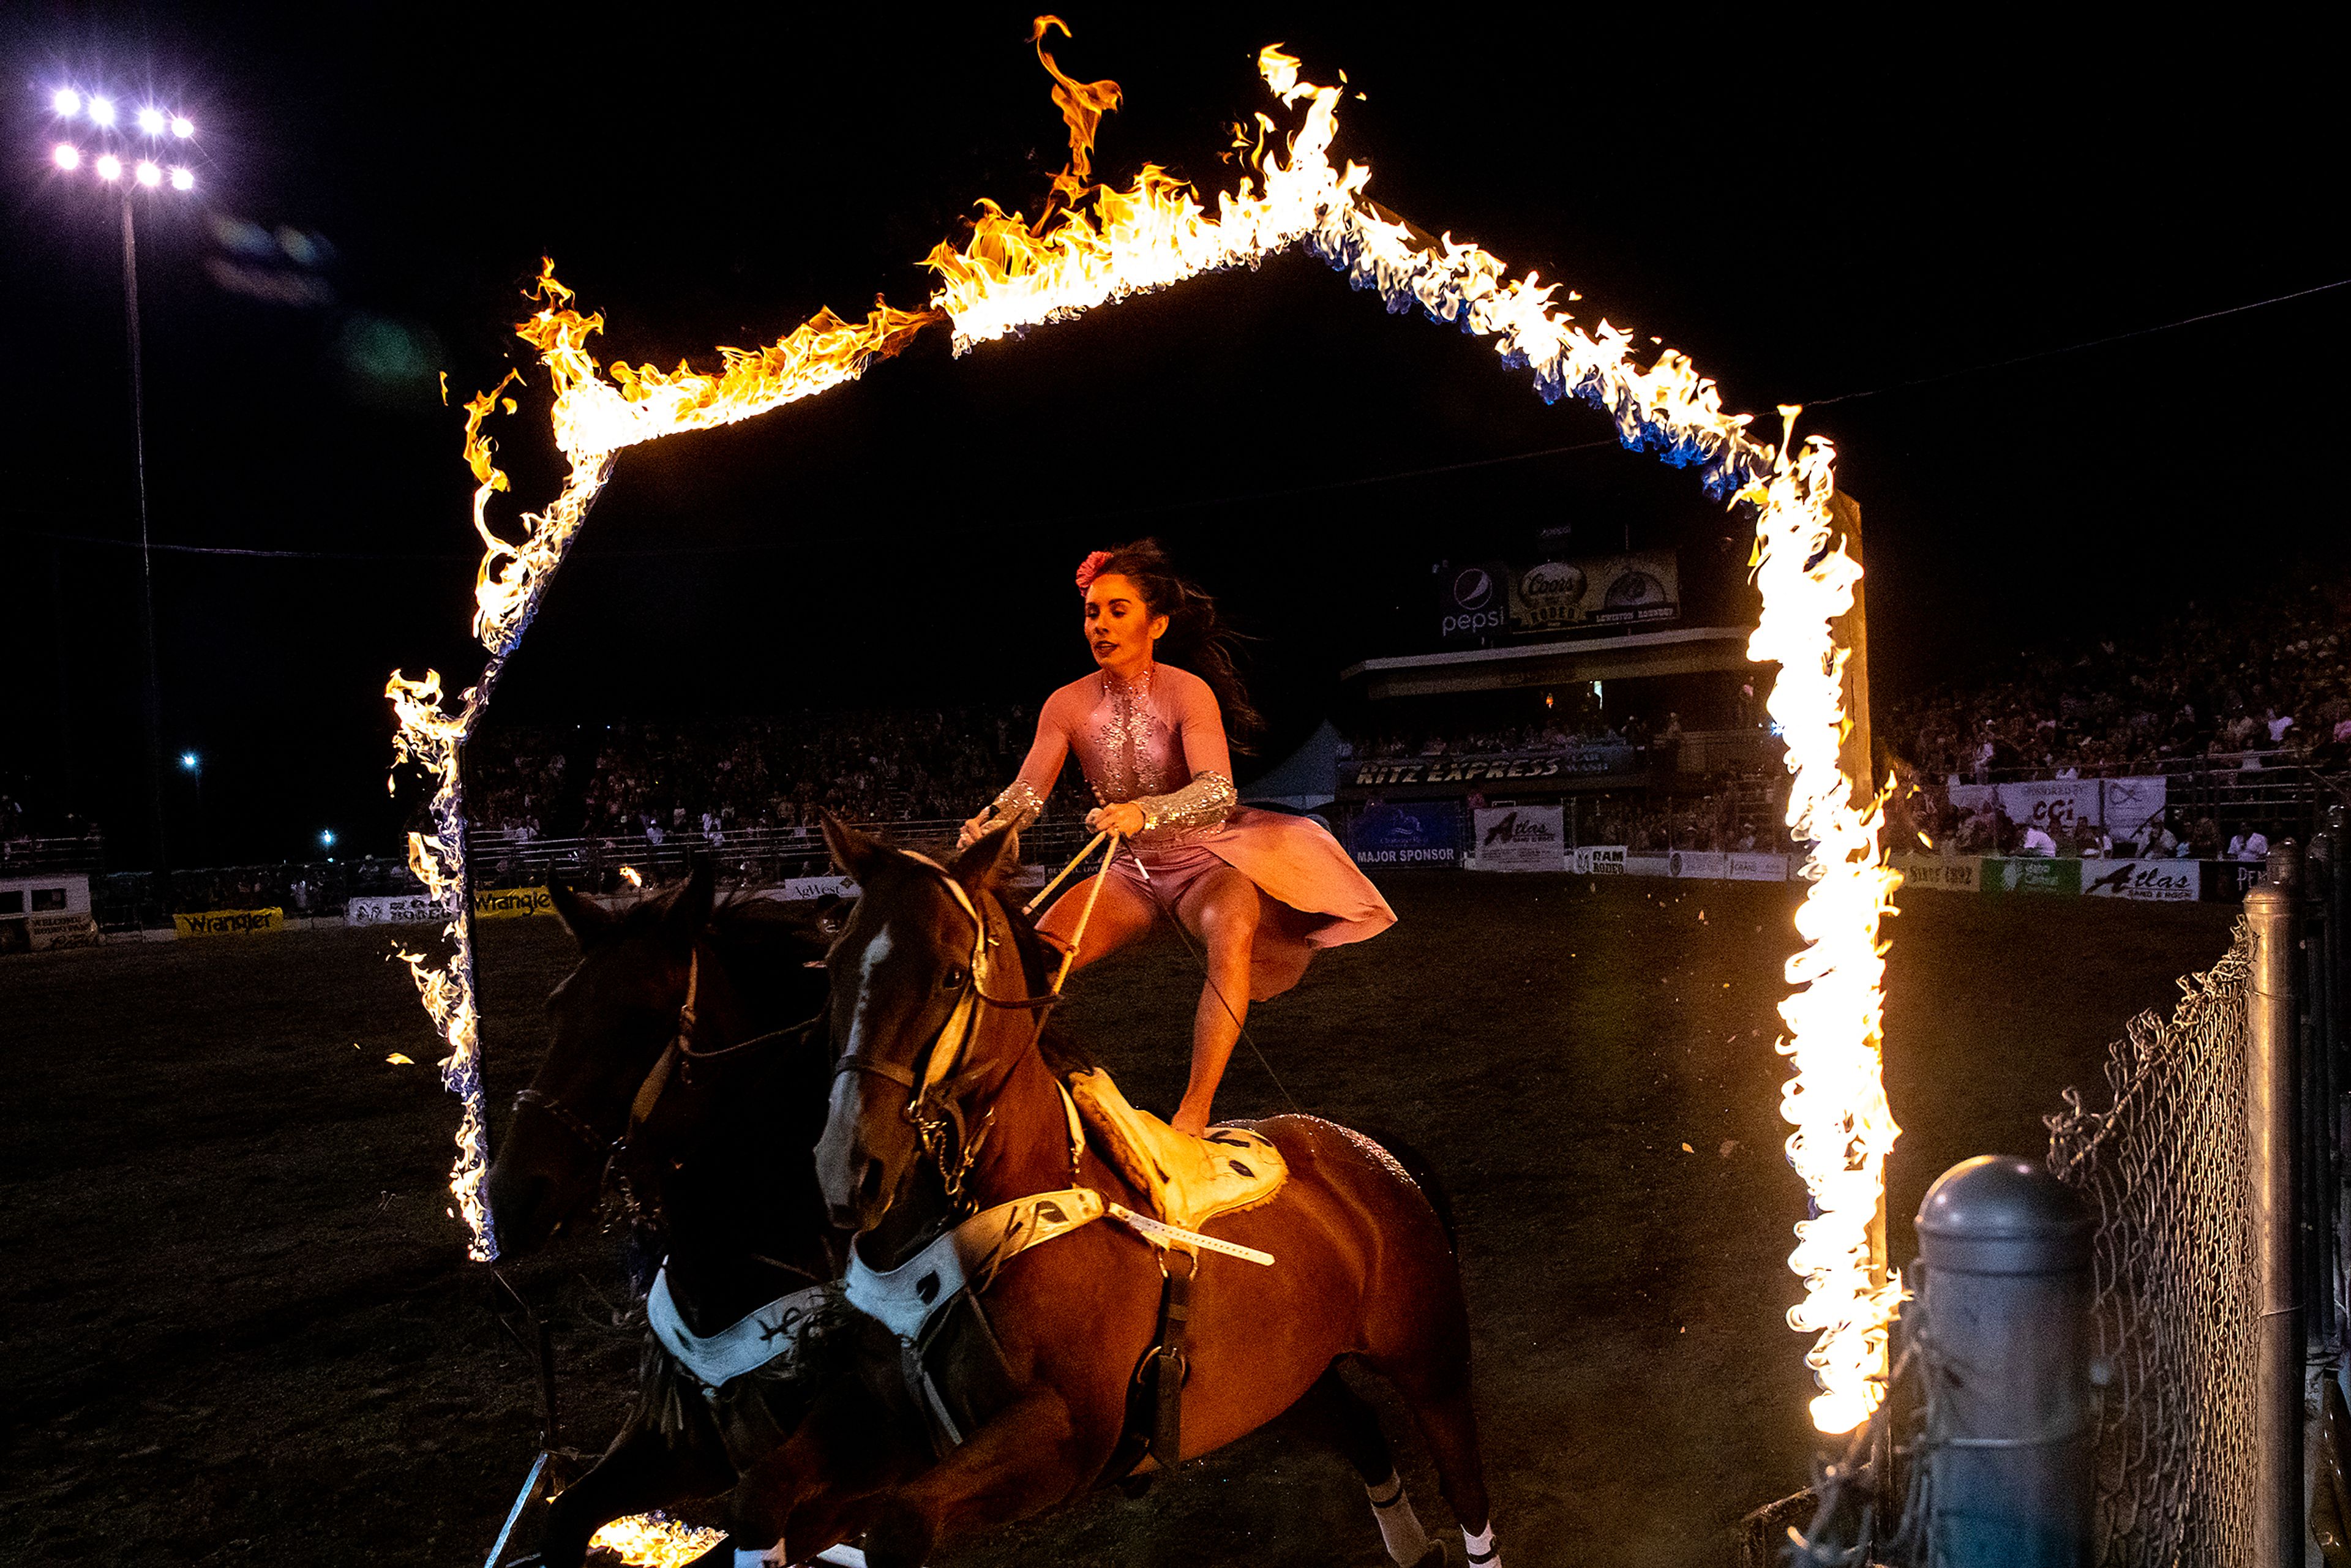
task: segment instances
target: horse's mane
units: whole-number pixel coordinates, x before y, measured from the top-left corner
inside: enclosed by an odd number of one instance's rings
[[[1020,960],[1026,995],[1042,995],[1061,960],[1038,933],[1033,923],[1017,904],[998,895],[995,900],[1012,933],[1014,947]],[[1039,1038],[1039,1051],[1050,1069],[1063,1079],[1074,1072],[1093,1071],[1098,1065],[1088,1051],[1050,1015]]]

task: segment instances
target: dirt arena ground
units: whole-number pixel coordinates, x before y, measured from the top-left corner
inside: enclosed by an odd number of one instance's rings
[[[434,1041],[383,930],[322,931],[0,959],[0,1230],[9,1433],[0,1487],[0,1562],[112,1564],[478,1564],[534,1449],[538,1399],[530,1364],[490,1321],[486,1281],[465,1263],[441,1188],[455,1113],[431,1071]],[[1794,890],[1754,885],[1419,873],[1387,881],[1403,924],[1374,944],[1325,956],[1298,992],[1258,1010],[1253,1031],[1298,1105],[1420,1144],[1454,1193],[1478,1336],[1479,1404],[1501,1537],[1512,1563],[1722,1564],[1736,1519],[1805,1480],[1811,1458],[1802,1342],[1782,1321],[1798,1286],[1783,1266],[1804,1197],[1782,1157],[1775,1027]],[[1917,894],[1892,928],[1887,1078],[1903,1136],[1891,1176],[1897,1260],[1912,1252],[1908,1218],[1935,1174],[1973,1152],[2040,1152],[2040,1117],[2066,1083],[2095,1084],[2102,1045],[2225,947],[2231,910]],[[1273,1432],[1189,1467],[1135,1500],[1111,1494],[942,1559],[956,1564],[1378,1564],[1386,1562],[1360,1490],[1337,1459]],[[1179,1088],[1196,975],[1170,943],[1094,970],[1066,1015],[1141,1102],[1165,1110]],[[612,1324],[610,1248],[585,1239],[523,1271],[528,1291],[556,1302],[570,1441],[598,1447],[625,1407],[637,1344]],[[521,1084],[543,1040],[539,999],[570,963],[561,927],[542,919],[485,925],[486,1031],[495,1104]],[[1219,1107],[1232,1116],[1275,1112],[1289,1103],[1244,1046]],[[1448,1526],[1425,1464],[1405,1465],[1426,1522]]]

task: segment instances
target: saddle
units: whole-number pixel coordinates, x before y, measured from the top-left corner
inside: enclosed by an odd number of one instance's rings
[[[1287,1180],[1287,1162],[1271,1142],[1255,1132],[1234,1126],[1215,1126],[1198,1138],[1180,1134],[1160,1119],[1131,1105],[1106,1071],[1098,1070],[1072,1074],[1068,1082],[1071,1096],[1097,1149],[1150,1203],[1157,1219],[1193,1231],[1217,1217],[1256,1207],[1274,1198]]]

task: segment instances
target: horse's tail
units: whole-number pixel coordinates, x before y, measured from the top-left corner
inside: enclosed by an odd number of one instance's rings
[[[1413,1145],[1401,1139],[1381,1136],[1374,1139],[1403,1168],[1428,1200],[1437,1218],[1452,1250],[1458,1255],[1458,1235],[1450,1195],[1426,1155]]]

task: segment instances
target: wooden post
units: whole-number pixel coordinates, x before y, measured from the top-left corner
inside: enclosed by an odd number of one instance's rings
[[[1873,798],[1877,790],[1869,706],[1865,580],[1855,584],[1853,608],[1832,627],[1837,645],[1849,652],[1844,673],[1844,706],[1850,723],[1841,750],[1840,761],[1858,804]],[[1830,514],[1842,537],[1840,542],[1845,553],[1858,564],[1863,564],[1862,509],[1856,500],[1840,489],[1830,497]],[[1882,1186],[1870,1229],[1871,1275],[1873,1286],[1884,1286],[1888,1275],[1886,1199]]]

